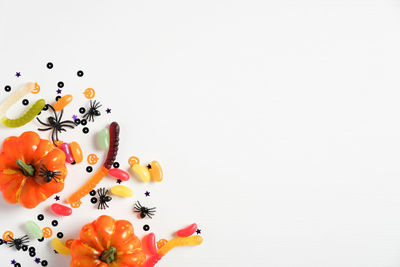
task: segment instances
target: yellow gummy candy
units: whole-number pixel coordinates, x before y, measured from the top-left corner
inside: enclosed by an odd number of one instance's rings
[[[150,182],[150,173],[147,167],[138,164],[134,164],[136,165],[133,165],[131,169],[132,169],[134,176],[144,182]]]
[[[51,242],[54,249],[55,250],[60,254],[65,255],[69,255],[70,253],[70,249],[64,245],[62,241],[58,238],[53,238]]]
[[[193,236],[185,237],[178,237],[173,239],[169,241],[159,249],[158,248],[158,253],[160,256],[164,256],[167,253],[172,249],[178,246],[194,246],[199,245],[203,242],[203,238],[201,236],[197,235]]]
[[[111,194],[123,197],[132,197],[133,195],[133,191],[128,187],[121,185],[115,185],[117,186],[113,186],[110,191],[111,191]]]

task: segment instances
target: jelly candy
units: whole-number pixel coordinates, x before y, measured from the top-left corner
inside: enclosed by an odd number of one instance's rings
[[[74,160],[73,156],[71,152],[70,145],[68,143],[64,142],[60,147],[60,148],[64,153],[66,157],[66,162],[69,163],[73,163],[74,161]]]
[[[23,115],[18,118],[14,119],[10,119],[6,116],[2,117],[1,119],[1,123],[6,126],[9,127],[19,127],[24,125],[34,119],[41,111],[45,105],[45,101],[44,99],[40,99],[35,102],[30,109],[23,114]]]
[[[56,111],[59,111],[63,109],[73,100],[73,96],[71,95],[65,95],[59,99],[53,106]]]
[[[146,249],[146,252],[151,255],[157,255],[157,249],[155,239],[155,234],[153,233],[151,233],[143,237],[143,243]]]
[[[66,206],[56,203],[55,203],[51,205],[51,209],[55,214],[63,216],[68,216],[72,214],[72,209]]]
[[[150,176],[152,180],[157,182],[161,182],[163,178],[163,174],[161,166],[158,161],[152,161],[150,165],[149,163],[148,169],[149,169]]]
[[[198,224],[194,223],[190,225],[189,226],[177,231],[177,235],[180,237],[187,237],[192,235],[197,229],[197,225]]]
[[[132,197],[133,195],[133,191],[128,187],[121,185],[115,185],[117,186],[113,186],[110,191],[112,194],[123,197]]]
[[[41,228],[33,221],[29,221],[25,223],[25,225],[28,231],[35,239],[39,239],[43,238],[43,234]]]
[[[131,168],[134,174],[134,176],[144,182],[150,182],[150,173],[148,168],[139,164],[136,164],[131,167],[133,168]]]
[[[128,173],[120,169],[116,168],[112,169],[110,169],[108,173],[111,176],[117,178],[115,179],[120,179],[122,181],[128,181],[130,177]]]
[[[110,139],[109,130],[106,128],[105,128],[99,132],[97,137],[98,145],[102,150],[108,150],[109,148],[110,143]]]
[[[70,249],[64,245],[62,241],[58,238],[53,238],[51,242],[54,249],[55,250],[60,254],[65,255],[69,255],[70,253]]]
[[[73,141],[75,142],[71,142],[70,145],[71,152],[73,156],[75,163],[81,163],[83,160],[83,155],[82,150],[80,146],[77,142]]]
[[[160,256],[163,256],[175,247],[180,246],[192,246],[199,245],[203,242],[203,238],[201,236],[197,235],[193,236],[187,237],[178,237],[173,239],[169,241],[157,251]]]

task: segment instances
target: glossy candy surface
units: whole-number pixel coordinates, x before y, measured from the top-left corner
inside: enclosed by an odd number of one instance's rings
[[[123,197],[132,197],[133,195],[133,190],[128,187],[121,185],[115,185],[117,186],[113,186],[110,191],[111,193],[111,194]]]
[[[43,235],[41,228],[33,221],[27,221],[25,224],[26,227],[29,233],[36,239],[40,239],[44,236]]]
[[[106,176],[109,170],[113,164],[116,158],[118,152],[119,140],[119,133],[120,129],[117,122],[113,122],[110,126],[109,133],[110,131],[110,139],[111,143],[109,148],[105,162],[101,168],[79,189],[70,196],[66,201],[71,204],[76,202],[86,195],[95,188],[98,183]]]
[[[109,148],[110,143],[110,139],[109,130],[106,128],[105,128],[99,132],[97,136],[97,142],[100,149],[104,150],[108,150]]]
[[[143,182],[150,182],[150,173],[148,168],[139,164],[134,164],[136,165],[133,165],[131,169],[132,169],[134,176]]]
[[[68,216],[72,214],[72,209],[66,206],[56,203],[55,203],[51,205],[51,210],[56,214],[62,216]]]
[[[145,249],[146,252],[151,255],[157,255],[156,239],[154,232],[149,234],[143,237],[143,242]]]
[[[108,173],[109,175],[117,179],[119,179],[123,181],[128,181],[130,177],[128,173],[122,170],[117,168],[112,168],[114,169],[110,169]]]
[[[148,168],[149,170],[150,175],[151,179],[152,180],[157,182],[161,182],[163,179],[163,173],[160,163],[156,161],[152,161]]]
[[[75,162],[76,163],[78,164],[82,162],[83,160],[83,154],[82,150],[80,146],[76,141],[70,143],[70,147],[73,158]]]
[[[44,99],[40,99],[35,102],[23,115],[18,118],[14,119],[10,119],[6,116],[2,117],[1,119],[1,123],[6,126],[9,127],[20,127],[26,124],[35,118],[41,111],[45,105],[45,101]]]
[[[2,102],[0,106],[0,118],[1,118],[5,117],[7,112],[12,105],[13,105],[23,97],[29,93],[31,91],[35,89],[35,84],[31,82],[29,82],[25,84]]]
[[[55,250],[60,254],[65,255],[69,255],[70,253],[70,249],[64,245],[64,243],[58,238],[53,238],[51,242],[54,249]]]
[[[67,95],[65,95],[58,100],[53,106],[56,111],[60,111],[66,107],[71,101],[72,103],[73,97],[73,96],[69,94]]]
[[[187,237],[192,235],[197,229],[197,224],[195,223],[192,224],[184,228],[177,231],[177,235],[180,237]]]
[[[71,150],[70,145],[67,143],[65,142],[61,144],[60,148],[65,154],[66,158],[66,162],[69,163],[73,163],[74,161],[74,160]]]

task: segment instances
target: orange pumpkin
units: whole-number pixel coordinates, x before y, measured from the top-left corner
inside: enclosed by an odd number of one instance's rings
[[[67,174],[67,170],[65,164],[65,155],[63,151],[57,148],[48,140],[41,139],[37,133],[33,132],[24,132],[20,137],[12,136],[5,139],[2,145],[2,150],[0,156],[0,189],[5,200],[10,203],[18,203],[27,208],[33,208],[52,195],[61,191],[64,187],[64,181]]]
[[[86,225],[81,229],[80,238],[74,240],[71,245],[71,254],[72,258],[70,267],[139,267],[143,266],[146,260],[145,254],[142,250],[139,238],[134,233],[133,225],[129,221],[123,220],[115,220],[107,215],[102,215],[95,221]]]

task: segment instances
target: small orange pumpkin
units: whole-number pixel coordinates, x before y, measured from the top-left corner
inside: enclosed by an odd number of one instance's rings
[[[57,148],[48,140],[41,139],[37,133],[29,131],[23,133],[20,137],[13,136],[6,138],[3,143],[0,158],[0,189],[5,200],[10,203],[19,203],[26,208],[33,208],[52,195],[61,191],[64,187],[64,181],[67,174],[67,170],[65,164],[65,155],[63,151]]]
[[[71,245],[71,254],[72,258],[70,267],[139,267],[143,266],[146,260],[146,256],[141,247],[141,243],[138,237],[134,233],[133,225],[129,221],[123,220],[114,220],[111,216],[102,215],[95,221],[84,226],[81,230],[79,238],[74,240]]]

